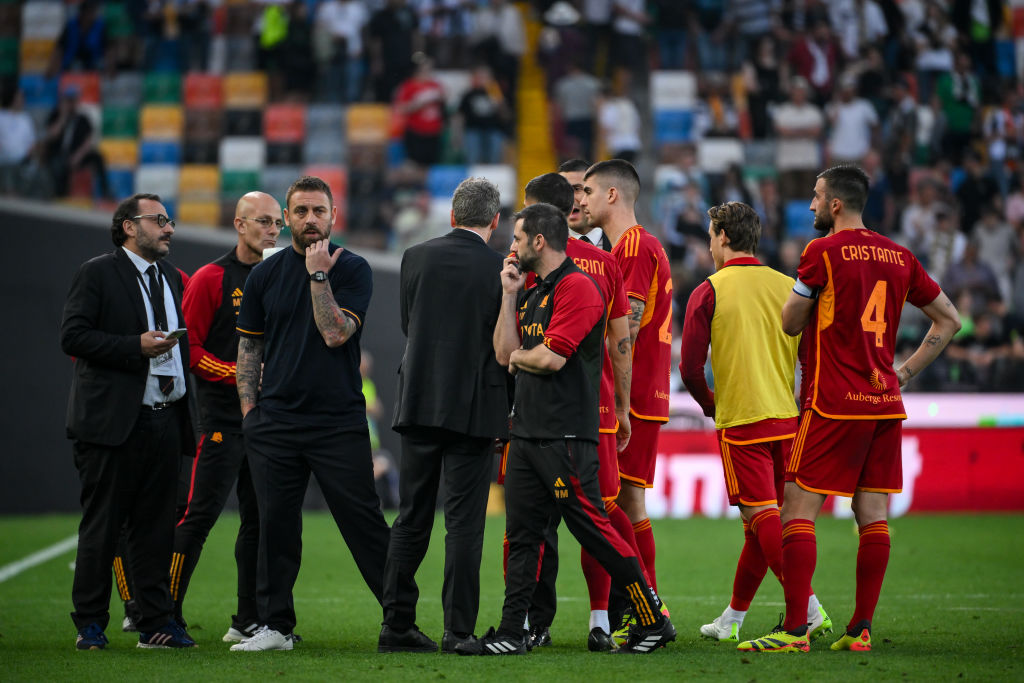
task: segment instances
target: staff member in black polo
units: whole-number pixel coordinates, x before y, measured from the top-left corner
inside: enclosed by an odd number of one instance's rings
[[[293,650],[296,618],[292,594],[301,561],[301,507],[311,471],[315,475],[330,510],[367,585],[379,602],[390,530],[383,518],[373,479],[371,450],[359,367],[361,327],[372,293],[372,273],[365,259],[330,243],[328,238],[337,213],[329,186],[319,178],[303,175],[287,190],[285,218],[292,232],[292,248],[278,252],[255,267],[246,283],[237,326],[240,335],[236,379],[250,468],[258,502],[260,531],[256,598],[261,628],[250,638],[231,646],[232,651]]]
[[[517,215],[512,248],[518,258],[507,258],[501,274],[503,298],[493,340],[497,359],[516,375],[516,389],[510,423],[510,444],[505,482],[509,555],[504,606],[500,627],[480,639],[455,646],[460,654],[502,655],[526,652],[522,626],[537,579],[539,550],[556,505],[569,530],[629,596],[638,617],[638,625],[618,652],[648,653],[675,639],[675,628],[660,611],[660,600],[648,587],[635,554],[613,529],[605,512],[598,481],[598,408],[605,325],[605,304],[597,285],[565,255],[569,229],[564,214],[552,205],[540,203],[527,207]],[[536,273],[537,283],[524,291],[525,278],[521,270]]]
[[[74,457],[82,485],[82,512],[72,594],[75,610],[71,616],[78,630],[77,648],[89,650],[105,648],[111,590],[111,566],[119,533],[123,526],[139,612],[139,647],[191,647],[196,644],[175,620],[168,582],[168,565],[174,538],[175,500],[181,456],[195,449],[186,399],[187,335],[181,344],[168,333],[182,327],[182,279],[177,269],[165,260],[175,228],[157,194],[137,194],[119,203],[112,219],[111,234],[116,250],[83,263],[72,282],[62,316],[61,345],[64,352],[75,359],[67,416],[67,433],[74,443]]]
[[[478,615],[481,559],[489,484],[494,464],[493,439],[507,439],[508,393],[507,374],[495,359],[491,340],[502,295],[498,277],[503,257],[486,245],[499,220],[500,198],[497,188],[484,178],[471,178],[462,182],[453,193],[450,233],[407,249],[402,259],[400,299],[401,323],[408,340],[400,368],[394,426],[402,436],[399,516],[394,523],[385,574],[384,624],[378,642],[379,652],[436,651],[438,644],[414,627],[418,595],[415,574],[426,553],[433,525],[439,482],[443,474],[445,485],[445,560],[442,599],[444,614],[443,650],[451,653],[458,642],[472,637]],[[451,311],[439,325],[439,313]]]

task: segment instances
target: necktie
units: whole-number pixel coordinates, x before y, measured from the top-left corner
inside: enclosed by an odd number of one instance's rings
[[[164,332],[168,331],[168,326],[164,304],[163,287],[157,275],[157,269],[155,265],[150,265],[147,269],[149,298],[153,311],[156,329]],[[161,391],[165,396],[170,394],[174,388],[174,376],[160,376],[158,380]]]
[[[592,245],[595,244],[585,235],[581,235],[579,239],[582,241]]]

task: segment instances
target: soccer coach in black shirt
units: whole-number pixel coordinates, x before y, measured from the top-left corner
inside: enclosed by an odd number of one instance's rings
[[[473,635],[479,607],[480,568],[489,484],[494,463],[493,439],[507,439],[508,397],[507,373],[496,361],[491,340],[502,296],[499,278],[503,257],[486,245],[498,221],[501,200],[496,186],[483,178],[464,180],[453,193],[450,233],[407,249],[402,260],[400,305],[402,328],[408,340],[400,368],[394,429],[402,434],[399,515],[393,527],[385,574],[384,621],[378,644],[379,652],[435,651],[438,645],[414,626],[418,593],[414,576],[426,553],[433,525],[439,480],[444,476],[446,535],[443,591],[444,631],[442,650],[452,652],[457,643]]]
[[[505,598],[500,626],[477,641],[468,641],[455,647],[460,654],[502,655],[526,652],[522,628],[538,573],[538,557],[555,505],[578,542],[599,562],[631,599],[638,623],[623,646],[613,652],[648,653],[675,639],[675,629],[660,610],[660,600],[648,587],[635,554],[611,526],[605,511],[598,482],[598,405],[605,326],[605,303],[597,285],[564,254],[569,231],[563,212],[544,203],[528,206],[516,216],[512,251],[518,256],[506,259],[501,275],[503,298],[493,341],[497,360],[516,375],[516,389],[510,423],[510,444],[505,482],[509,552]],[[525,291],[523,271],[535,272],[538,281]]]
[[[367,585],[380,602],[389,533],[374,486],[371,453],[359,367],[361,327],[372,291],[372,273],[364,258],[329,243],[328,236],[337,214],[328,185],[318,177],[302,176],[287,190],[285,218],[292,233],[292,248],[281,251],[255,267],[246,282],[237,325],[240,336],[236,380],[243,419],[242,426],[259,508],[260,538],[258,557],[256,601],[262,627],[250,638],[230,647],[235,651],[291,650],[296,619],[292,591],[299,569],[301,554],[301,507],[311,471],[315,475],[330,510]]]

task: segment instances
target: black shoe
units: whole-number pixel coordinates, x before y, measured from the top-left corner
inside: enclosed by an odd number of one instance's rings
[[[189,648],[196,647],[195,640],[173,619],[167,624],[154,632],[139,632],[138,648],[148,649]]]
[[[457,653],[457,645],[464,643],[470,643],[477,638],[472,634],[461,636],[456,633],[449,631],[445,631],[443,635],[441,649],[442,653],[451,654]]]
[[[379,653],[412,652],[437,652],[438,644],[421,632],[415,625],[404,631],[396,631],[385,623],[380,632],[377,649]]]
[[[548,625],[543,627],[535,626],[529,630],[529,640],[527,644],[528,651],[534,648],[550,646],[552,642]]]
[[[592,652],[607,652],[613,650],[616,646],[615,642],[609,634],[599,627],[595,627],[589,632],[587,643],[588,650]]]
[[[614,654],[648,654],[653,651],[676,639],[676,631],[671,622],[668,618],[663,617],[662,624],[648,628],[636,627],[630,630],[626,642],[620,647],[611,651]]]
[[[525,639],[497,634],[492,626],[482,638],[464,641],[455,645],[455,652],[461,655],[521,655],[527,652]]]

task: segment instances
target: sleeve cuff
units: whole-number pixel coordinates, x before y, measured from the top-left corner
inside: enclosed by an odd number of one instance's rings
[[[798,279],[797,279],[792,291],[797,294],[805,298],[812,299],[816,298],[817,294],[816,290],[810,287]]]

